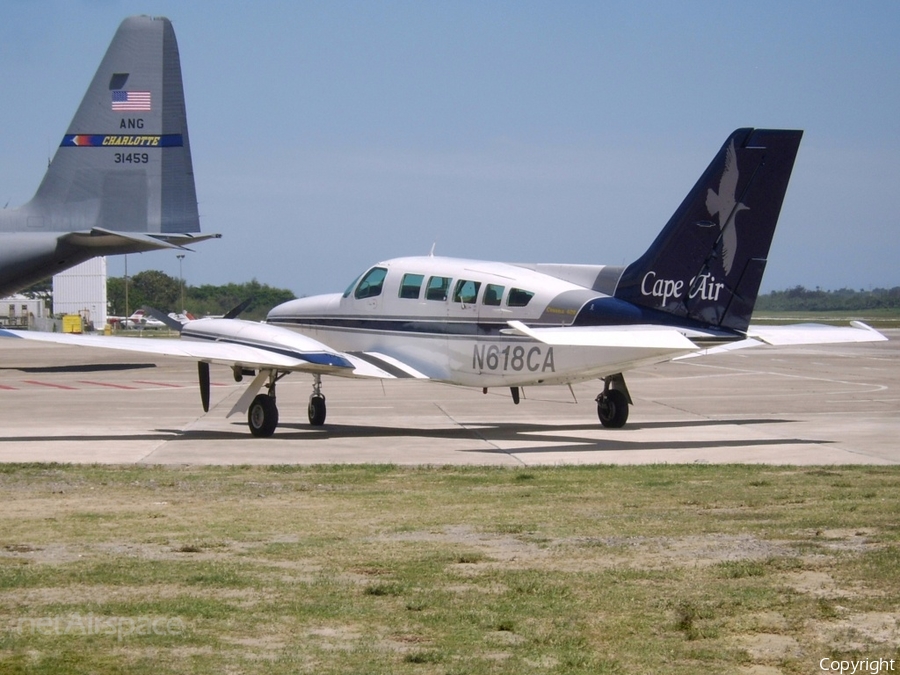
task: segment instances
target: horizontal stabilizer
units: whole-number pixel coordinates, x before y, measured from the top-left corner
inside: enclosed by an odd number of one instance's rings
[[[124,232],[114,231],[96,227],[88,231],[78,231],[60,235],[58,241],[70,250],[75,250],[82,260],[92,256],[137,253],[141,253],[156,250],[170,250],[193,251],[184,245],[214,238],[221,238],[221,234],[171,234]]]
[[[883,335],[863,322],[854,321],[848,326],[832,326],[812,323],[781,326],[771,326],[751,325],[747,332],[748,337],[755,338],[767,344],[780,346],[883,341],[888,339]]]
[[[859,343],[883,341],[888,340],[885,336],[863,322],[853,321],[850,326],[833,326],[809,323],[780,326],[767,326],[751,325],[748,330],[746,339],[730,342],[677,358],[681,359],[718,354],[765,345],[780,346],[794,346],[824,344]]]
[[[69,233],[61,236],[60,241],[84,248],[97,250],[97,255],[102,255],[107,252],[118,253],[124,249],[128,252],[141,252],[164,249],[175,249],[186,250],[184,247],[146,233],[120,232],[113,231],[102,228],[93,228],[89,231],[81,231]]]

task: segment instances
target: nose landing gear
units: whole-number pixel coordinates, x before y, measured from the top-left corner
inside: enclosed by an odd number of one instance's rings
[[[324,424],[326,417],[326,401],[321,389],[321,375],[314,375],[313,392],[309,398],[308,409],[308,415],[309,423],[313,426],[320,426]]]

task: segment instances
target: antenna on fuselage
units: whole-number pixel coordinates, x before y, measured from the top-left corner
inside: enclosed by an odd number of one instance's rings
[[[436,244],[436,240],[432,245],[431,249],[429,253],[429,257],[434,257],[434,255]]]

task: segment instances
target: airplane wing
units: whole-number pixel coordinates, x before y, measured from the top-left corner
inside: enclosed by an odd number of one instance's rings
[[[276,327],[253,324],[264,329],[274,329],[282,340],[278,343],[255,340],[242,340],[238,335],[218,337],[208,341],[187,339],[156,339],[109,336],[94,336],[26,331],[19,332],[0,329],[0,337],[11,338],[103,349],[110,349],[181,358],[249,369],[266,369],[336,375],[347,377],[393,379],[395,375],[358,356],[336,351],[313,339]],[[204,323],[238,320],[209,320]]]

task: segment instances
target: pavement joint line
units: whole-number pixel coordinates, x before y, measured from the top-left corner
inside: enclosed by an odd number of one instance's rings
[[[523,466],[527,466],[527,464],[513,452],[505,449],[499,446],[485,437],[477,428],[471,428],[455,419],[440,403],[433,404],[454,424],[460,428],[470,433],[474,437],[495,450],[512,458]]]

